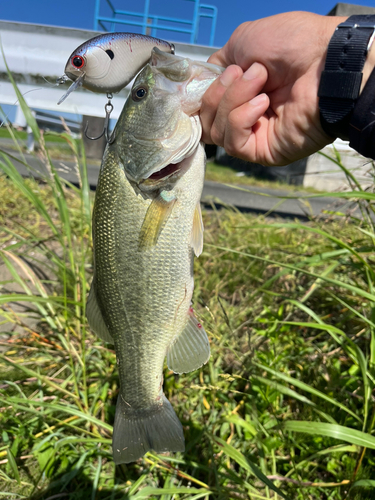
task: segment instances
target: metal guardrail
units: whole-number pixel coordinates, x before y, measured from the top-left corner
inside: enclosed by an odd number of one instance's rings
[[[111,12],[110,17],[101,15],[101,0],[96,0],[95,11],[94,30],[101,30],[115,32],[117,24],[141,28],[143,34],[151,34],[151,36],[158,36],[158,30],[168,31],[190,35],[190,43],[194,44],[198,41],[199,26],[201,18],[208,18],[212,20],[210,33],[209,46],[213,46],[217,19],[218,10],[216,6],[205,4],[201,4],[199,0],[184,0],[194,2],[194,8],[193,19],[184,19],[180,18],[156,15],[150,13],[150,0],[145,0],[144,12],[137,12],[119,9],[115,7],[111,0],[105,0]],[[105,23],[110,24],[110,29],[108,29]]]
[[[59,116],[49,113],[43,111],[37,110],[35,113],[35,117],[39,127],[43,129],[47,129],[59,132],[62,132],[64,129],[61,119]],[[79,134],[81,131],[81,122],[72,119],[64,118],[65,123],[68,128],[74,133]]]
[[[62,76],[67,59],[74,49],[90,38],[100,33],[96,31],[91,31],[15,22],[0,21],[0,31],[3,50],[10,69],[19,88],[30,108],[56,111],[72,114],[104,117],[104,106],[107,100],[105,94],[97,94],[81,88],[72,93],[60,106],[56,104],[68,88],[69,83],[58,87],[54,85],[56,79]],[[176,55],[190,58],[194,60],[206,61],[216,49],[209,47],[175,42]],[[4,60],[0,54],[0,103],[13,105],[17,103],[17,97],[7,75]],[[113,99],[114,110],[111,117],[117,119],[121,111],[128,92],[127,88],[116,94]]]

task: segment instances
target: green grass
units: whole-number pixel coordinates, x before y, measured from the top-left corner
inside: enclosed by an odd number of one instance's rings
[[[4,126],[0,128],[0,138],[5,139],[9,139],[13,140],[13,135],[18,140],[23,141],[27,141],[27,132],[22,130],[20,131],[14,129],[8,130],[10,129]],[[48,130],[45,134],[45,142],[49,143],[54,142],[52,143],[57,143],[64,146],[66,142],[60,135],[53,132],[48,132]]]
[[[187,452],[162,456],[149,453],[137,463],[115,467],[111,455],[111,438],[119,378],[112,346],[104,344],[89,331],[85,315],[85,303],[92,276],[91,208],[92,198],[88,188],[83,144],[63,134],[81,174],[81,189],[65,184],[56,176],[41,136],[42,151],[51,173],[38,183],[20,178],[7,153],[0,153],[0,167],[7,176],[0,177],[0,256],[7,274],[1,279],[0,314],[8,324],[7,335],[0,342],[0,498],[99,500],[142,499],[220,499],[363,500],[373,498],[375,482],[375,407],[373,397],[375,370],[375,325],[373,192],[363,192],[357,185],[347,196],[360,201],[363,217],[359,220],[345,216],[331,221],[313,220],[309,224],[272,222],[230,209],[205,211],[205,248],[195,265],[194,306],[209,335],[212,353],[209,363],[193,373],[178,377],[166,369],[164,388],[184,427]],[[40,133],[31,116],[27,116],[36,134]]]

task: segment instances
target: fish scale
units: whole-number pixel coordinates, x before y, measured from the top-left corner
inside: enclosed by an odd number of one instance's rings
[[[193,276],[191,266],[192,250],[189,242],[196,200],[190,201],[182,192],[179,198],[180,210],[179,217],[171,218],[167,223],[155,247],[146,252],[137,252],[139,233],[148,207],[151,202],[136,194],[114,154],[108,154],[101,170],[96,195],[97,202],[93,214],[95,241],[95,287],[97,291],[97,299],[110,333],[114,331],[115,348],[118,360],[122,394],[126,402],[135,408],[150,407],[159,395],[161,378],[152,374],[162,372],[167,347],[178,329],[185,325],[191,297]],[[194,180],[197,191],[203,187],[203,174],[198,185],[198,173],[191,169],[183,180],[190,183]],[[141,357],[135,357],[130,346],[142,344]],[[177,314],[175,303],[181,305]],[[149,360],[146,366],[142,362],[143,358]],[[187,293],[181,283],[186,283]],[[171,251],[177,247],[178,251]]]
[[[182,59],[168,54],[167,60],[161,51],[153,49],[152,64],[147,65],[138,76],[116,126],[115,133],[116,140],[107,146],[100,171],[93,213],[94,277],[87,304],[87,314],[90,326],[103,340],[114,343],[120,382],[113,433],[113,455],[116,463],[128,463],[139,458],[150,449],[159,452],[184,450],[183,429],[171,405],[162,391],[164,361],[166,356],[169,368],[178,374],[191,371],[205,364],[209,357],[209,343],[205,331],[195,318],[191,308],[191,300],[194,286],[193,275],[193,257],[201,252],[203,233],[200,208],[200,198],[203,187],[205,162],[204,144],[200,142],[201,126],[196,114],[205,89],[222,72],[214,66],[190,61],[180,65]],[[191,108],[192,97],[189,93],[188,114],[183,109],[188,83],[196,73],[201,79],[202,85],[194,84],[198,89],[195,106]],[[144,100],[131,97],[138,88],[146,89]],[[162,79],[172,82],[167,85]]]

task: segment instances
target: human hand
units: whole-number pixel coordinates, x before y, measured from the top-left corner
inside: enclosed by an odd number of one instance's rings
[[[209,144],[214,143],[225,148],[228,153],[245,160],[267,165],[285,165],[315,152],[334,140],[321,129],[317,95],[321,73],[324,68],[327,47],[336,27],[347,18],[323,16],[304,12],[290,12],[251,22],[244,23],[237,28],[225,46],[210,57],[208,62],[229,67],[210,87],[204,97],[201,110],[201,118],[203,129],[203,141]]]

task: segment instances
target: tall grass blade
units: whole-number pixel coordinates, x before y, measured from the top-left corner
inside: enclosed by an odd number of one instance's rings
[[[265,365],[254,362],[254,365],[261,369],[266,371],[274,376],[279,379],[280,379],[313,395],[328,402],[344,411],[361,423],[363,422],[357,415],[343,404],[333,398],[322,392],[299,380],[284,373],[278,372],[272,369]]]
[[[229,248],[211,244],[205,244],[207,246],[230,253],[241,255],[270,264],[295,271],[300,272],[308,276],[315,278],[320,279],[325,282],[348,290],[354,293],[371,301],[371,302],[375,302],[375,294],[371,294],[364,290],[359,287],[351,285],[343,281],[326,277],[306,270],[302,268],[259,256],[257,255]]]
[[[241,453],[232,446],[223,440],[215,436],[212,436],[212,440],[218,444],[223,450],[225,454],[234,460],[238,465],[246,470],[251,473],[261,481],[269,488],[280,496],[285,500],[289,500],[287,496],[278,488],[274,485],[272,481],[268,479],[258,467]]]
[[[36,378],[48,386],[56,390],[61,392],[74,399],[76,399],[79,397],[74,394],[61,387],[61,386],[55,383],[45,376],[40,374],[39,373],[20,364],[14,362],[10,359],[3,355],[0,355],[0,359],[1,359],[14,368],[18,369],[22,371],[30,377],[34,377]],[[23,402],[25,400],[20,400]]]
[[[93,416],[88,413],[85,413],[70,405],[61,404],[57,404],[41,401],[35,401],[29,399],[28,404],[38,407],[43,407],[51,412],[61,412],[76,416],[92,423],[112,433],[112,426],[100,420]],[[24,406],[25,400],[20,398],[11,397],[8,401],[0,398],[3,404],[7,404],[11,403],[19,409],[19,410],[29,412],[33,410]],[[39,412],[34,412],[37,414]]]
[[[4,154],[0,152],[0,156],[5,160],[0,163],[0,167],[4,172],[12,181],[14,184],[26,197],[34,206],[37,211],[45,220],[48,224],[50,228],[55,236],[59,236],[59,232],[55,224],[49,214],[43,202],[40,198],[24,181],[24,180],[17,170],[7,157]]]
[[[20,477],[17,464],[15,458],[13,454],[9,448],[7,448],[7,455],[8,463],[11,469],[18,484],[20,484]]]
[[[94,479],[92,492],[91,499],[91,500],[95,500],[98,491],[98,487],[100,476],[102,469],[102,458],[100,455],[98,458],[97,468]]]
[[[363,480],[359,480],[354,483],[353,484],[351,488],[353,489],[357,487],[371,488],[375,488],[375,480],[361,479]]]
[[[156,488],[152,487],[146,487],[141,489],[141,491],[134,495],[130,497],[131,500],[135,500],[150,499],[151,496],[160,496],[168,494],[171,495],[181,495],[185,494],[192,495],[202,494],[202,497],[197,498],[201,498],[204,496],[209,496],[213,493],[209,490],[185,487]]]
[[[325,436],[341,440],[366,448],[375,449],[375,437],[369,434],[347,427],[335,424],[306,421],[288,421],[283,424],[284,429],[288,431],[305,433],[315,435]]]
[[[22,94],[20,92],[11,72],[10,71],[8,66],[6,60],[4,52],[3,47],[0,40],[1,50],[4,62],[7,72],[9,78],[11,82],[15,92],[17,96],[18,102],[20,106],[25,117],[27,123],[30,127],[33,133],[35,140],[39,141],[41,137],[39,129],[36,121]]]

